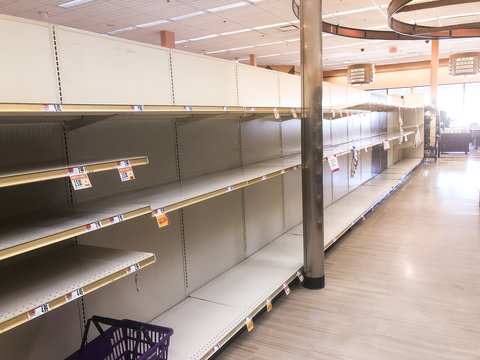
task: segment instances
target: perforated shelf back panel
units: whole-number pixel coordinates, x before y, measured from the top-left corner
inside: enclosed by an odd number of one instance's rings
[[[0,46],[1,50],[0,63],[0,76],[1,80],[0,93],[0,103],[59,103],[59,97],[56,68],[53,45],[52,30],[53,25],[0,15]]]

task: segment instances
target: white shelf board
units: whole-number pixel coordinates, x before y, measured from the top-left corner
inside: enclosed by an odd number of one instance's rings
[[[292,155],[281,158],[260,162],[240,168],[236,168],[198,177],[179,183],[168,184],[149,188],[103,200],[86,203],[78,204],[74,210],[62,208],[41,211],[31,214],[18,216],[4,223],[0,237],[0,259],[8,257],[53,243],[86,233],[86,225],[98,221],[102,221],[102,227],[110,225],[108,219],[113,216],[123,214],[126,220],[139,216],[147,214],[153,210],[163,208],[168,212],[257,182],[281,174],[282,170],[289,171],[294,169],[302,163],[299,155]]]
[[[382,144],[384,140],[392,141],[400,138],[404,136],[408,136],[415,133],[412,131],[406,131],[401,135],[400,132],[396,132],[386,133],[382,135],[376,136],[370,138],[357,140],[352,141],[336,145],[329,146],[324,148],[324,157],[327,157],[331,155],[336,155],[338,156],[350,153],[354,145],[358,151],[359,150],[367,148],[370,148],[375,145]]]
[[[85,294],[109,283],[119,278],[127,275],[126,269],[135,264],[144,262],[145,266],[155,261],[155,254],[123,250],[78,245],[73,245],[50,253],[13,267],[2,270],[2,285],[0,295],[0,333],[29,320],[27,313],[31,310],[48,303],[51,310],[66,303],[64,296],[73,291],[82,288]]]
[[[408,158],[400,161],[391,167],[360,186],[356,189],[324,209],[324,220],[325,228],[324,239],[325,249],[330,246],[364,214],[381,199],[389,194],[391,190],[397,186],[422,160],[421,158]],[[303,224],[300,224],[287,233],[294,235],[303,235]]]
[[[169,348],[169,359],[174,360],[200,359],[238,326],[243,324],[245,318],[251,315],[253,311],[264,303],[283,283],[287,282],[297,271],[303,267],[303,241],[301,237],[288,234],[284,234],[256,253],[191,294],[191,296],[154,320],[153,324],[171,327],[176,331]]]

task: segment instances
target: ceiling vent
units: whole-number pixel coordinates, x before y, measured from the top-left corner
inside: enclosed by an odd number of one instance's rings
[[[287,25],[285,25],[283,26],[277,27],[277,30],[284,32],[293,31],[299,30],[298,26],[291,24]]]

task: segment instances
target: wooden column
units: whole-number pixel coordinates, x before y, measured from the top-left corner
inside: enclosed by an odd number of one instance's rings
[[[430,75],[430,100],[431,104],[437,105],[438,80],[439,58],[439,40],[432,40],[431,54]]]
[[[160,32],[161,40],[161,46],[164,47],[175,49],[175,33],[173,32],[163,30],[163,31]]]
[[[253,66],[257,66],[257,58],[255,54],[250,54],[250,65]]]

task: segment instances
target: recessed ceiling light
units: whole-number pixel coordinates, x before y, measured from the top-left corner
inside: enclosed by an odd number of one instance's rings
[[[258,30],[270,28],[275,27],[286,25],[290,24],[287,22],[283,22],[281,23],[273,24],[261,26],[255,27],[252,29]]]
[[[169,19],[169,20],[173,21],[177,21],[180,20],[197,16],[205,14],[207,12],[201,11],[197,11],[199,12],[196,12],[180,16]]]
[[[69,8],[77,6],[78,6],[95,0],[73,0],[68,2],[67,2],[57,5],[58,6],[62,8]]]

